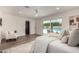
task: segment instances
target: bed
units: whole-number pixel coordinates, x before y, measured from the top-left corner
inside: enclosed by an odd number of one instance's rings
[[[72,47],[68,45],[63,43],[59,40],[54,40],[56,41],[52,41],[48,46],[48,53],[79,53],[79,47]]]
[[[36,53],[47,53],[45,52],[50,53],[79,53],[79,28],[75,28],[77,29],[74,29],[70,34],[69,31],[66,30],[61,33],[58,35],[54,34],[56,33],[52,34],[52,33],[47,36],[41,36],[37,38],[36,38],[33,52]],[[38,46],[38,44],[39,44],[39,45]]]
[[[32,53],[79,53],[79,47],[72,47],[66,44],[61,42],[62,41],[55,37],[50,38],[52,37],[43,36],[39,36],[41,37],[38,37],[34,46],[33,45],[34,50],[33,48]]]

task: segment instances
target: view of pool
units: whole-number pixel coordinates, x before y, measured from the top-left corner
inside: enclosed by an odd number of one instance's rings
[[[60,28],[54,28],[50,30],[52,31],[50,32],[54,32],[61,33],[63,30]]]
[[[64,30],[60,28],[54,28],[50,30],[52,31],[50,32],[60,33]],[[43,33],[46,34],[50,31],[47,29],[43,29]]]

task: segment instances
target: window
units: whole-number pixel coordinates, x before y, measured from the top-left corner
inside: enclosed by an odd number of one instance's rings
[[[49,32],[50,32],[51,26],[50,27],[51,23],[50,25],[50,20],[45,20],[47,21],[43,21],[43,33],[46,34]]]
[[[62,18],[58,18],[58,19],[47,20],[43,21],[43,33],[46,34],[50,32],[53,32],[58,33],[62,32]]]

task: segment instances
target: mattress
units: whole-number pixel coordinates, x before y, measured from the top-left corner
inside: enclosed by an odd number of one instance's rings
[[[68,44],[63,43],[59,40],[54,40],[56,41],[51,42],[48,47],[48,53],[79,53],[79,47],[73,47],[66,45]]]

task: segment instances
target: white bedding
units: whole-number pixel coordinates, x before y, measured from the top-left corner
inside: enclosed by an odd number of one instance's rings
[[[41,36],[37,38],[36,39],[31,51],[33,53],[46,53],[47,51],[47,50],[49,43],[57,39],[54,37],[42,36]]]
[[[74,47],[68,46],[68,45],[63,43],[59,40],[54,40],[56,41],[53,41],[49,44],[48,49],[48,53],[79,53],[79,47]]]

